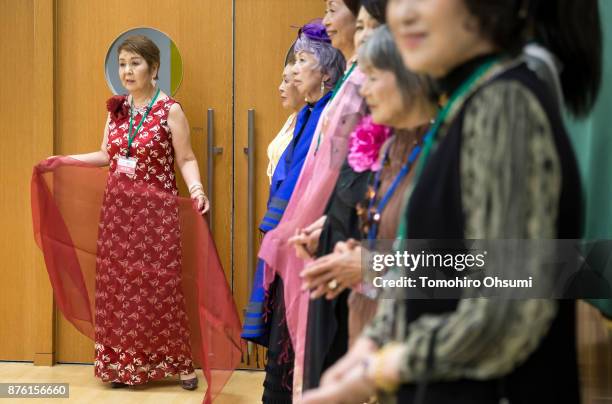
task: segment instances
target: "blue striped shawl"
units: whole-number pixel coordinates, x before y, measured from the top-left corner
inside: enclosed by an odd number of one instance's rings
[[[283,153],[275,170],[272,179],[266,213],[259,227],[262,232],[267,232],[275,228],[279,223],[288,204],[296,184],[300,175],[322,112],[332,96],[331,91],[313,105],[307,105],[297,115],[293,138]],[[264,316],[265,292],[263,283],[264,265],[263,260],[258,260],[256,271],[249,304],[246,310],[243,328],[242,338],[267,346],[268,336],[268,325]]]

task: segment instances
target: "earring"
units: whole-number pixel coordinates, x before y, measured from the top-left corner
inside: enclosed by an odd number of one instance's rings
[[[326,81],[322,80],[321,85],[321,96],[323,96],[325,91],[325,82]]]

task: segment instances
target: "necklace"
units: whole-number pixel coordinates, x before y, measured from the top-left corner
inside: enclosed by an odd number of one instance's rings
[[[133,108],[137,111],[144,111],[147,107],[147,106],[150,102],[154,96],[158,95],[157,90],[159,90],[159,88],[157,88],[153,87],[153,90],[148,97],[144,99],[142,103],[138,102],[142,105],[136,105],[133,94],[131,97],[131,102],[132,108]]]
[[[421,151],[421,146],[417,143],[413,148],[406,161],[377,205],[376,204],[377,197],[381,186],[382,169],[377,172],[375,177],[373,186],[368,190],[369,201],[367,213],[367,223],[364,229],[367,233],[367,238],[369,241],[376,239],[378,232],[378,226],[380,222],[381,216],[386,206],[396,191],[398,187],[410,171],[413,164]],[[392,144],[386,150],[383,161],[388,162],[390,152]],[[394,143],[397,140],[397,136],[393,141]]]

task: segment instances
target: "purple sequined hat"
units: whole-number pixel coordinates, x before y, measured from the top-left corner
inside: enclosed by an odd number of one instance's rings
[[[303,34],[311,40],[331,44],[331,40],[328,35],[326,31],[325,27],[322,23],[322,19],[316,19],[301,27],[298,32],[298,38]]]

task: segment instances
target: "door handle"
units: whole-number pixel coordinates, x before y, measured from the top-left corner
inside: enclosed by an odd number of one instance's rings
[[[254,132],[254,127],[255,109],[248,109],[248,123],[247,127],[248,135],[248,145],[244,150],[247,155],[248,163],[248,196],[247,219],[247,257],[248,261],[247,270],[247,288],[250,297],[254,275],[254,239],[255,223],[254,216],[255,212],[254,199],[255,185],[254,181],[255,173],[255,155]],[[253,343],[250,340],[247,345],[247,362],[248,364],[255,348]]]
[[[223,153],[223,147],[214,147],[214,109],[210,108],[207,111],[207,147],[208,151],[207,156],[208,156],[207,167],[207,194],[209,201],[209,210],[208,214],[209,220],[209,228],[212,233],[213,229],[213,202],[214,180],[214,155]]]
[[[255,155],[254,132],[255,109],[248,109],[248,147],[244,149],[248,159],[248,196],[247,219],[247,230],[248,234],[247,241],[248,242],[247,247],[248,270],[247,279],[248,285],[247,290],[250,290],[253,281],[255,264],[254,266],[254,253],[255,209],[254,203],[255,201]]]

